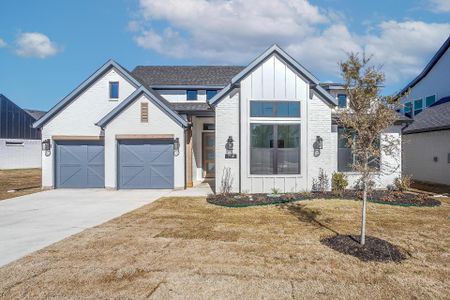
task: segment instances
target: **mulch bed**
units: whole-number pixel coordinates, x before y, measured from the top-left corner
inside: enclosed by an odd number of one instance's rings
[[[400,262],[408,257],[404,254],[403,254],[399,247],[396,246],[387,241],[371,236],[366,236],[365,245],[360,245],[360,236],[340,235],[329,237],[321,240],[321,243],[338,252],[356,257],[362,261],[389,262]]]
[[[295,193],[289,193],[273,195],[274,194],[222,194],[210,195],[207,197],[207,201],[212,204],[231,207],[242,207],[264,205],[288,203],[296,201],[318,199],[337,199],[358,200],[362,199],[362,195],[361,191],[347,190],[341,193],[329,192]],[[404,206],[433,207],[442,205],[440,201],[423,194],[403,193],[404,192],[381,190],[376,190],[371,192],[368,198],[370,202],[385,204]]]

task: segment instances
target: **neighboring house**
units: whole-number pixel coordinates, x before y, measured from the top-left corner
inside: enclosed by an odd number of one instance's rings
[[[32,124],[46,112],[31,110],[24,110],[15,104],[4,95],[0,94],[0,169],[41,168],[41,136],[39,130],[32,128]]]
[[[349,171],[347,164],[354,159],[350,149],[343,149],[343,155],[338,155],[338,129],[333,120],[333,113],[338,105],[338,95],[334,96],[331,88],[325,89],[313,75],[275,44],[245,67],[211,66],[140,66],[129,72],[114,61],[109,61],[34,124],[34,128],[42,128],[43,145],[48,145],[48,150],[42,152],[43,188],[104,187],[111,189],[142,188],[185,188],[209,178],[215,178],[216,190],[220,191],[225,182],[231,186],[231,191],[254,192],[270,192],[274,187],[283,192],[310,190],[314,179],[322,168],[330,176],[337,170]],[[385,187],[400,175],[400,150],[394,154],[381,156],[382,162],[395,162],[395,167],[387,172],[382,165],[376,181],[378,187]],[[400,140],[402,123],[400,122],[381,135],[381,143],[388,136]],[[352,183],[357,175],[349,172]]]
[[[420,74],[401,91],[399,95],[405,95],[402,100],[403,106],[402,113],[413,117],[414,122],[403,131],[404,136],[403,143],[403,174],[412,175],[413,180],[450,185],[450,62],[450,36]]]

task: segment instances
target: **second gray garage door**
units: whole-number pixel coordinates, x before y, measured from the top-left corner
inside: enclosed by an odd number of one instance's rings
[[[173,143],[171,140],[120,140],[118,145],[119,149],[118,154],[118,178],[119,188],[124,189],[160,189],[173,188],[174,184],[174,166]]]

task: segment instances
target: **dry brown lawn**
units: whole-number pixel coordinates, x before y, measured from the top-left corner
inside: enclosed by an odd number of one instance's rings
[[[37,192],[41,190],[41,169],[15,169],[13,170],[0,170],[0,200],[2,200]],[[18,190],[12,193],[8,190]]]
[[[102,299],[106,298],[129,299],[153,298],[160,299],[174,298],[197,299],[225,298],[306,299],[322,298],[337,299],[351,298],[372,299],[450,298],[449,280],[450,276],[450,200],[445,200],[442,207],[426,208],[400,207],[369,203],[368,234],[390,241],[401,247],[410,257],[401,263],[368,263],[336,252],[319,243],[321,238],[336,234],[358,233],[360,203],[355,201],[333,200],[304,201],[282,207],[276,206],[241,208],[224,208],[208,204],[204,198],[164,198],[97,227],[89,229],[10,264],[0,269],[0,294],[4,299],[41,298],[81,298]]]

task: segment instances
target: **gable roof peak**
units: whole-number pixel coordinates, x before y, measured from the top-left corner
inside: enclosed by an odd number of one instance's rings
[[[302,76],[309,81],[311,87],[320,97],[331,105],[337,106],[337,100],[330,94],[326,90],[321,87],[318,79],[303,66],[293,58],[286,52],[280,47],[276,44],[274,44],[268,48],[261,54],[257,57],[240,72],[232,78],[230,84],[229,84],[212,98],[208,101],[212,105],[214,104],[225,95],[239,82],[248,74],[254,70],[258,66],[262,63],[274,53],[277,53],[281,59],[282,59]]]

